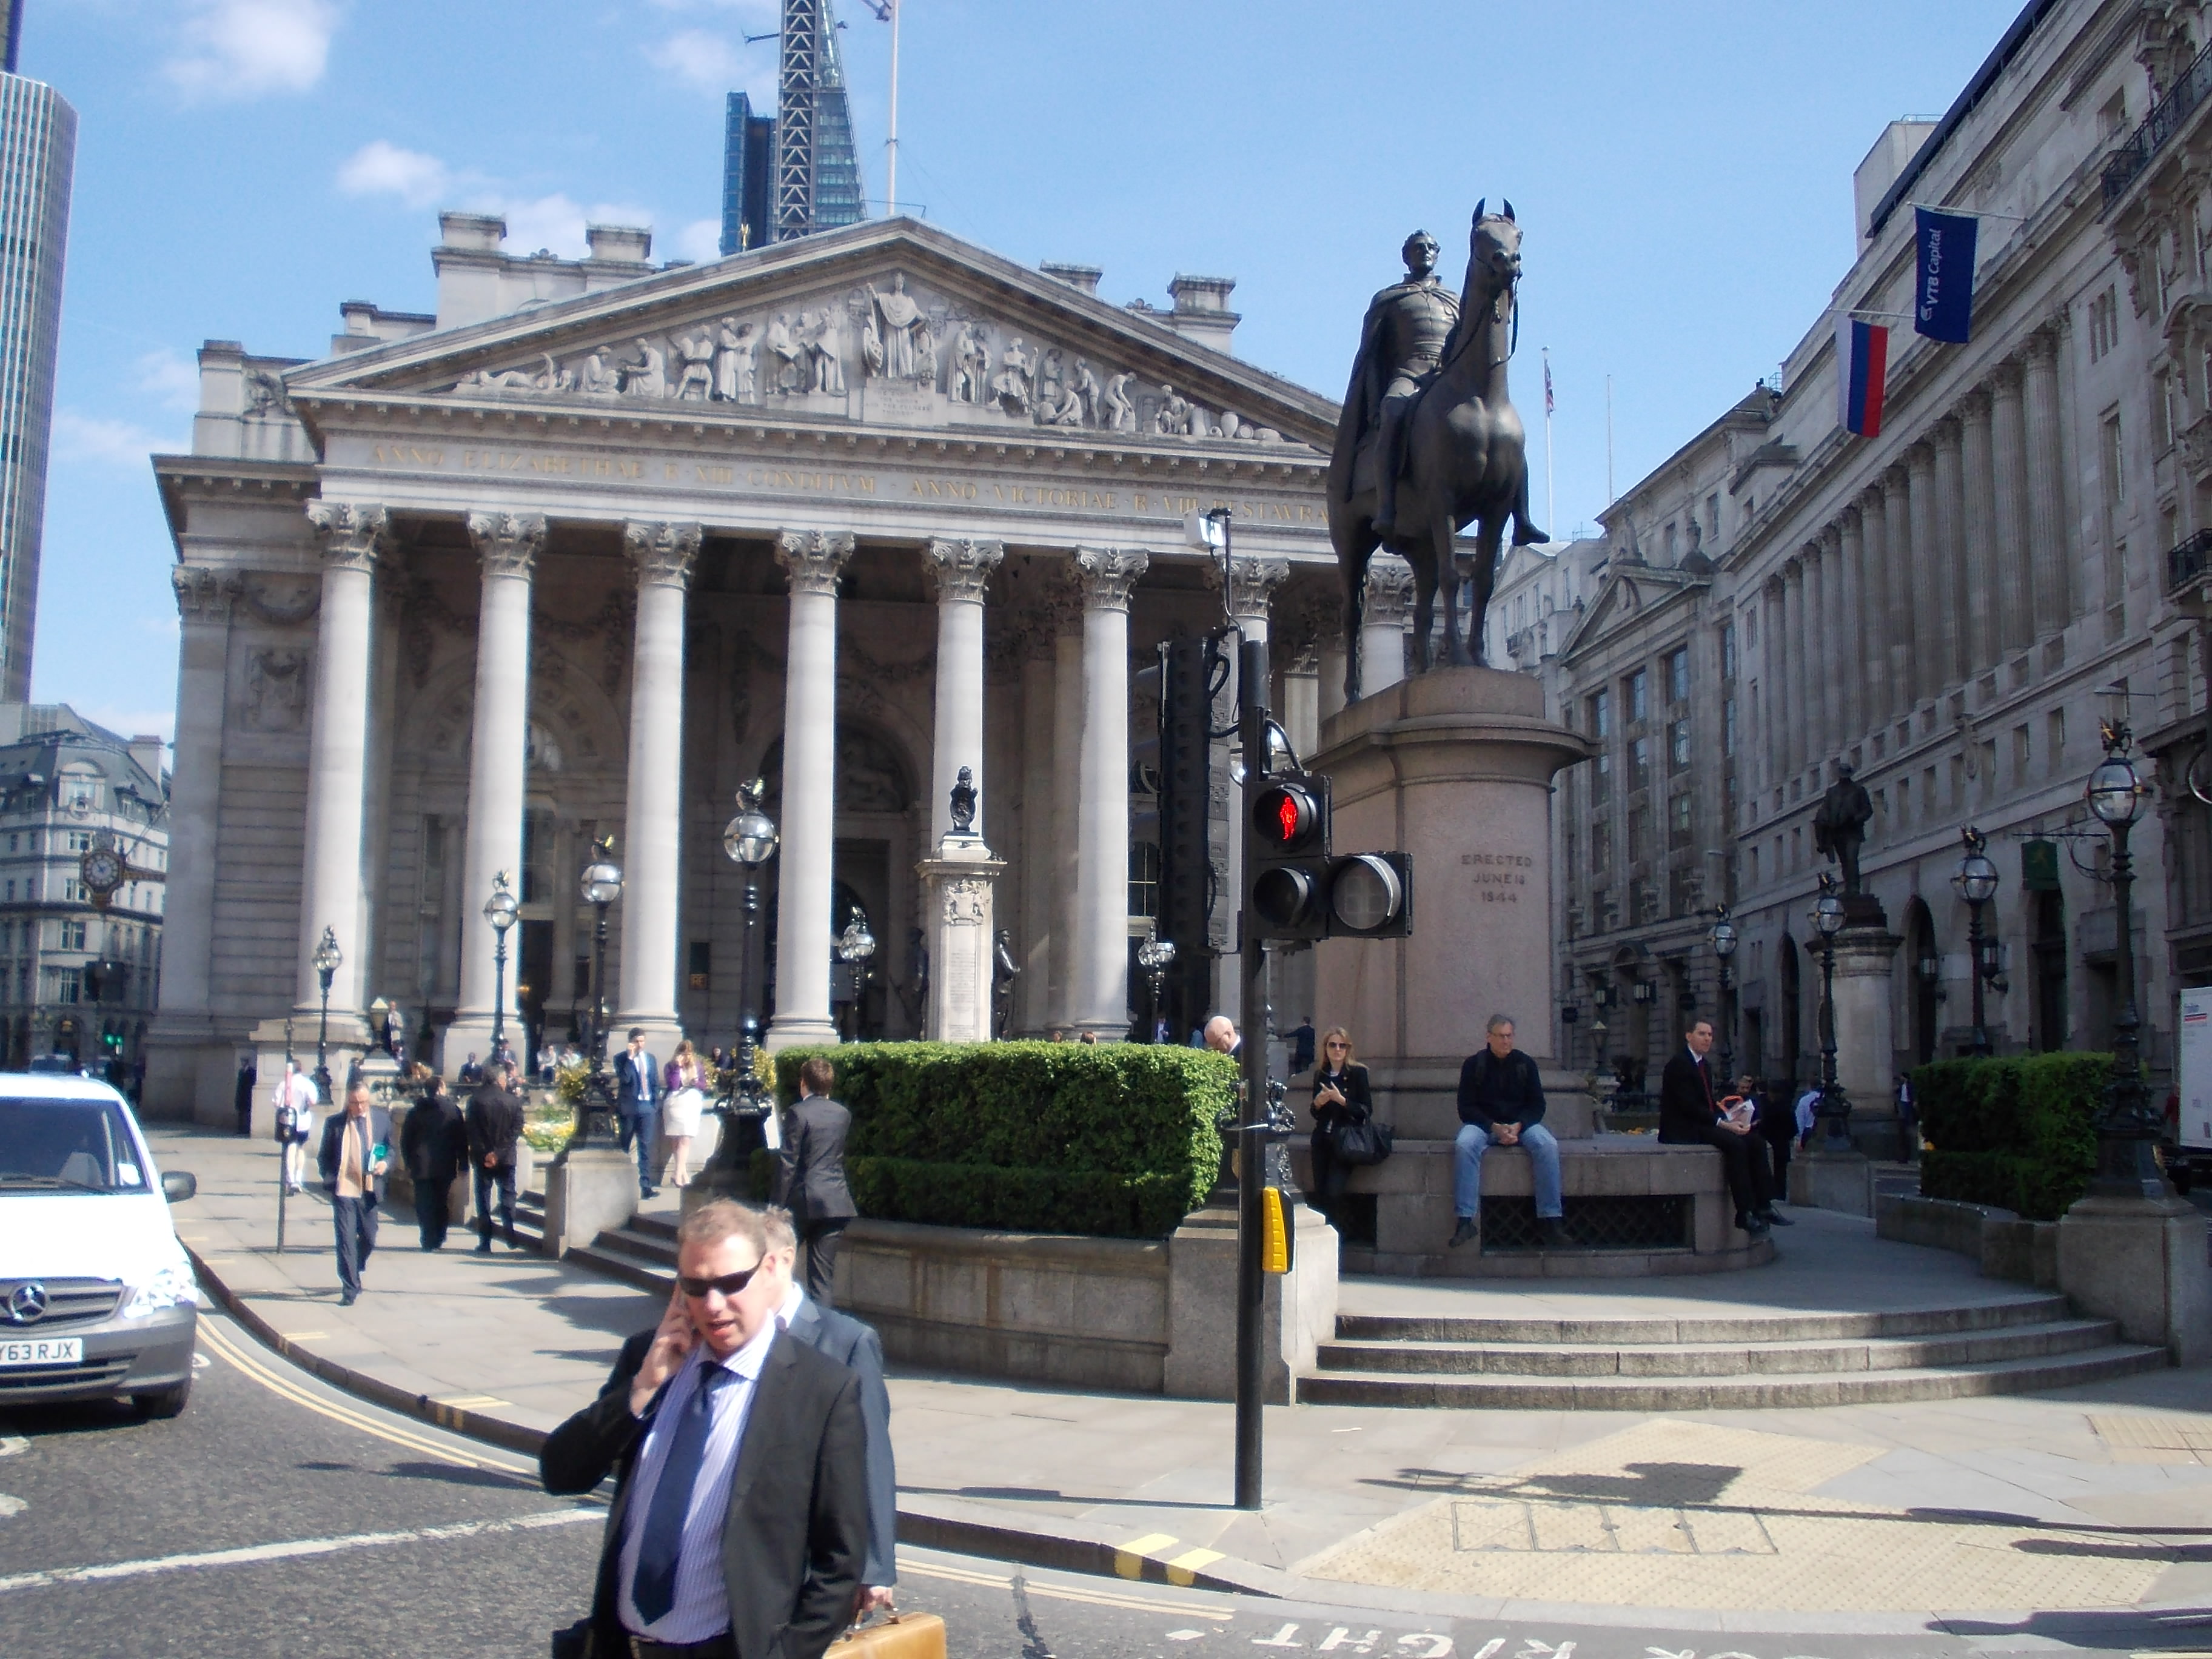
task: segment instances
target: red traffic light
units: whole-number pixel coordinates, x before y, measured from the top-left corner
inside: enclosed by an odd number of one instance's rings
[[[1275,782],[1261,793],[1253,808],[1253,830],[1263,849],[1262,857],[1276,857],[1327,851],[1327,814],[1325,797],[1306,780]]]

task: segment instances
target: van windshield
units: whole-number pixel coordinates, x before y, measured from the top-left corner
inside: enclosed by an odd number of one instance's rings
[[[0,1193],[58,1191],[109,1193],[147,1191],[146,1176],[119,1110],[110,1102],[0,1098]]]

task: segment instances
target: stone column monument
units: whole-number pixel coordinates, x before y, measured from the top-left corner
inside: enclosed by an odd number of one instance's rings
[[[977,801],[971,769],[963,766],[950,795],[951,829],[938,841],[934,856],[921,860],[915,868],[922,884],[930,968],[925,1033],[928,1041],[981,1042],[992,1038],[995,880],[1006,868],[973,829]]]

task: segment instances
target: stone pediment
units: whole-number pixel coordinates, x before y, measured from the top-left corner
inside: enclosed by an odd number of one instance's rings
[[[872,222],[641,278],[592,294],[306,366],[287,375],[286,387],[311,427],[324,422],[327,406],[372,397],[684,421],[801,419],[962,432],[964,436],[1233,446],[1247,453],[1278,446],[1328,447],[1337,409],[1332,402],[1178,335],[1163,321],[1127,310],[910,220]]]
[[[1560,648],[1560,655],[1569,659],[1621,629],[1640,624],[1648,612],[1693,589],[1708,585],[1708,577],[1674,568],[1657,567],[1638,562],[1617,562],[1611,566],[1594,600]]]

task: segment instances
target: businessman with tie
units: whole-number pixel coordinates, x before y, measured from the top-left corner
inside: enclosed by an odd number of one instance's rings
[[[870,1541],[861,1379],[850,1368],[787,1333],[777,1318],[788,1281],[769,1268],[772,1249],[766,1216],[727,1200],[705,1203],[678,1228],[678,1289],[658,1328],[629,1338],[599,1399],[554,1431],[540,1455],[543,1485],[555,1495],[588,1492],[611,1470],[617,1480],[603,1541],[589,1625],[592,1653],[641,1659],[818,1659],[853,1618]]]
[[[635,1139],[641,1198],[649,1199],[658,1194],[654,1148],[658,1128],[659,1101],[664,1091],[659,1060],[647,1049],[642,1027],[629,1030],[627,1048],[615,1061],[618,1150],[629,1151]]]
[[[1752,1115],[1748,1110],[1734,1118],[1722,1109],[1708,1055],[1715,1037],[1710,1020],[1694,1019],[1685,1035],[1685,1046],[1668,1060],[1662,1076],[1658,1139],[1663,1143],[1709,1145],[1721,1154],[1737,1226],[1754,1239],[1765,1237],[1772,1226],[1791,1224],[1772,1210],[1764,1146],[1754,1140]]]

